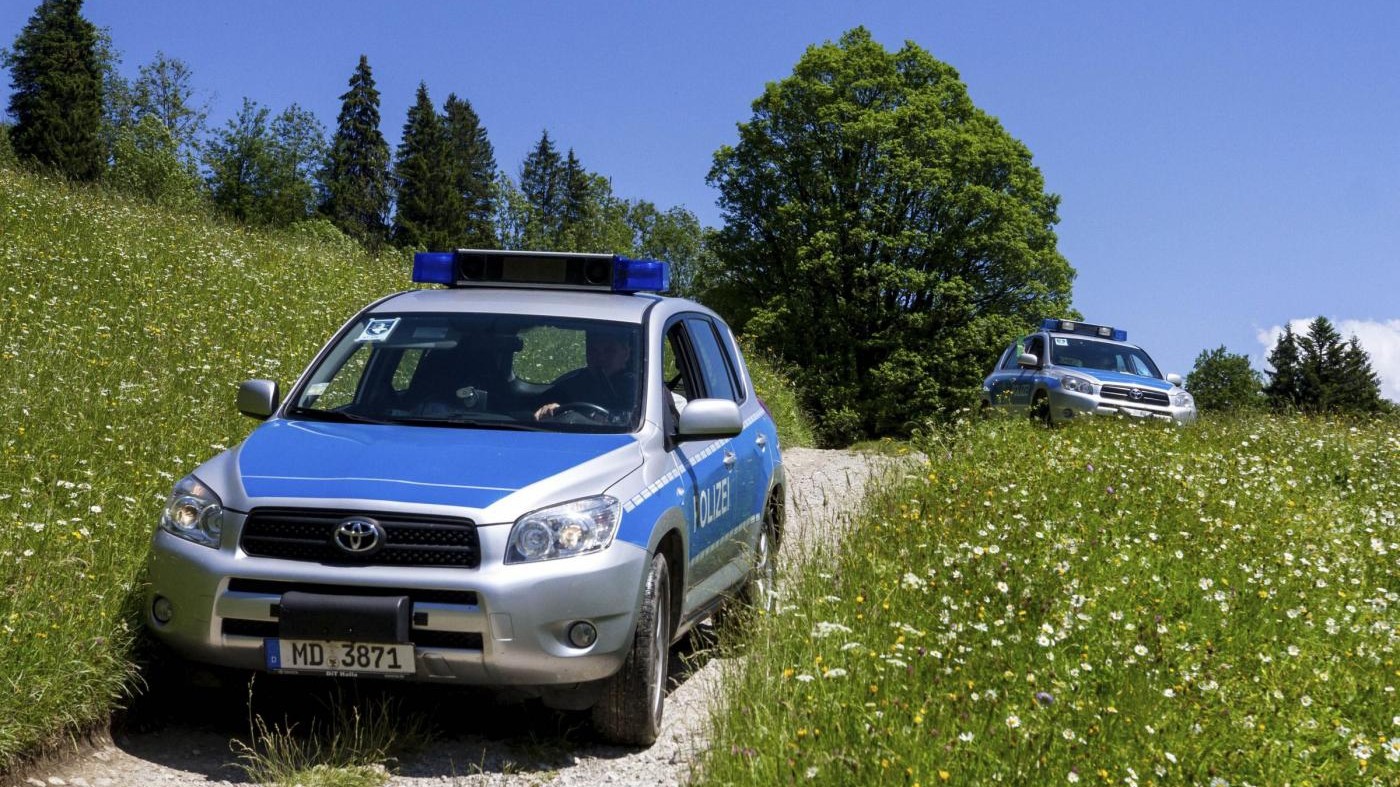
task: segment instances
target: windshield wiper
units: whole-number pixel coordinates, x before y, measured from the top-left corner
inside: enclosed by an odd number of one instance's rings
[[[344,410],[318,410],[301,407],[288,410],[289,415],[306,417],[316,420],[322,420],[387,425],[394,422],[385,420],[372,418]]]
[[[460,428],[477,428],[524,431],[549,431],[543,427],[514,421],[483,420],[466,417],[436,418],[423,418],[419,417],[394,419],[393,423],[399,424],[433,426],[442,426]]]

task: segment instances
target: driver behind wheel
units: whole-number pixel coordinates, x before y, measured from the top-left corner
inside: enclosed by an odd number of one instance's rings
[[[637,388],[635,374],[630,367],[632,352],[625,334],[604,328],[591,328],[585,332],[585,356],[586,366],[566,374],[544,394],[546,402],[533,413],[536,420],[543,420],[562,415],[564,411],[576,411],[595,420],[624,417],[629,418],[634,405]]]

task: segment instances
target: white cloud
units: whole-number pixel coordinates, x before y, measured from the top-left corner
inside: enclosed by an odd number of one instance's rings
[[[1400,402],[1400,319],[1384,320],[1333,320],[1334,326],[1346,341],[1355,336],[1369,356],[1372,369],[1380,376],[1382,396],[1392,401]],[[1281,325],[1258,331],[1256,337],[1263,349],[1259,359],[1261,367],[1268,368],[1264,360],[1285,330]],[[1289,324],[1296,335],[1305,334],[1314,317],[1291,319]]]

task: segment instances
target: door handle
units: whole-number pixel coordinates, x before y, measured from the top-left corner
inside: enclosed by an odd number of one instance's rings
[[[766,435],[760,434],[756,439],[756,443],[759,449],[762,450],[766,449],[767,441]]]
[[[737,461],[737,455],[732,451],[726,451],[723,460],[723,464],[729,469],[733,468]]]

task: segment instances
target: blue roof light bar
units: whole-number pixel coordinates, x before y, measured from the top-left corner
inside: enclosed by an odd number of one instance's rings
[[[670,288],[670,265],[663,261],[647,259],[633,259],[615,255],[612,287],[613,291],[622,293],[647,292],[664,292]]]
[[[455,287],[502,287],[560,289],[621,293],[664,292],[670,285],[669,263],[648,259],[634,259],[609,254],[459,249],[454,251],[421,252],[414,255],[413,281]]]
[[[1044,318],[1040,326],[1042,330],[1096,337],[1123,342],[1127,341],[1127,330],[1075,321],[1053,318]]]
[[[419,252],[414,255],[412,275],[412,282],[452,285],[456,278],[456,271],[455,254],[451,252]]]

